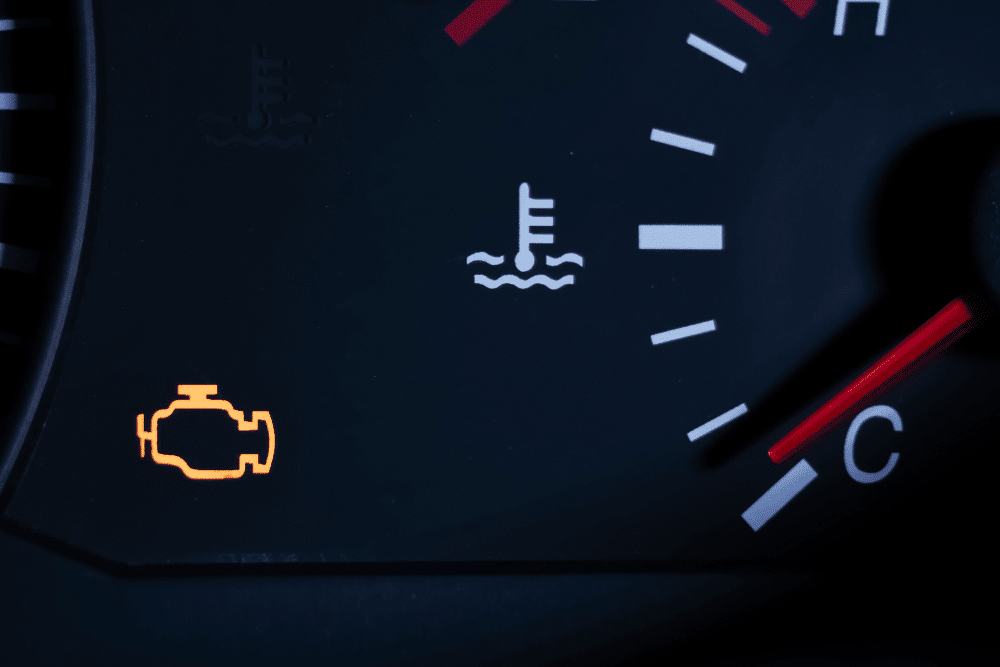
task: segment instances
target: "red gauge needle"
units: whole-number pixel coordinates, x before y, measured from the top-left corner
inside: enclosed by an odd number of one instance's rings
[[[445,28],[446,33],[450,36],[457,45],[461,46],[512,0],[476,0]]]
[[[859,377],[769,449],[768,454],[773,462],[781,463],[793,456],[864,400],[896,380],[916,362],[924,358],[932,351],[941,351],[948,346],[940,344],[946,341],[949,345],[961,337],[953,335],[972,320],[972,310],[960,299],[955,299],[895,347]]]

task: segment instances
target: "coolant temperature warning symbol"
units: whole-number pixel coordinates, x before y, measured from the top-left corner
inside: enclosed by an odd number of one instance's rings
[[[268,411],[253,411],[250,421],[245,419],[245,413],[235,409],[229,401],[207,398],[217,393],[217,385],[178,385],[178,395],[188,398],[174,400],[168,408],[157,410],[152,417],[149,431],[145,431],[145,414],[138,414],[136,420],[136,432],[140,442],[140,457],[145,457],[145,446],[148,441],[150,448],[150,455],[154,462],[161,465],[170,465],[178,468],[190,479],[232,479],[241,477],[249,464],[254,474],[266,474],[270,472],[275,446],[275,435],[271,417]],[[258,431],[261,420],[265,424],[268,435],[268,449],[266,462],[261,464],[259,454],[240,454],[238,465],[235,469],[212,470],[194,469],[180,456],[159,453],[158,447],[158,421],[171,416],[176,410],[223,410],[237,423],[238,431]]]
[[[553,244],[555,240],[554,234],[543,234],[532,231],[533,228],[554,227],[554,218],[550,216],[538,216],[530,214],[532,209],[554,209],[554,199],[535,199],[530,196],[530,187],[528,183],[522,183],[519,188],[518,251],[514,259],[515,266],[519,272],[526,273],[536,266],[536,258],[531,246]],[[503,285],[512,285],[522,290],[535,285],[543,285],[552,290],[574,284],[575,278],[571,273],[556,279],[542,273],[538,273],[526,279],[512,274],[504,275],[496,279],[480,274],[474,275],[474,282],[490,289],[496,289]],[[584,258],[577,253],[567,253],[557,257],[545,255],[545,266],[555,267],[565,263],[571,263],[583,268]],[[505,256],[494,256],[484,252],[477,252],[467,257],[467,264],[483,262],[492,266],[504,265]]]

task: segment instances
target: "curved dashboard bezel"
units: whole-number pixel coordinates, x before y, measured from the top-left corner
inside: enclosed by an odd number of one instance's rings
[[[97,120],[97,59],[93,8],[90,0],[74,0],[67,9],[73,41],[70,47],[71,89],[69,107],[71,141],[65,151],[66,174],[63,201],[60,208],[60,231],[53,254],[48,260],[49,274],[46,278],[46,297],[37,338],[29,349],[25,380],[16,403],[11,406],[9,424],[0,453],[0,494],[6,489],[31,433],[37,426],[36,419],[54,370],[78,280],[88,218],[96,141],[95,136]]]

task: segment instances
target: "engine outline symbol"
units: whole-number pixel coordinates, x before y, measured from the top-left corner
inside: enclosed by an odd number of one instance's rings
[[[150,442],[150,456],[156,464],[176,466],[190,479],[234,479],[242,477],[249,463],[254,474],[266,474],[270,472],[275,448],[275,436],[272,419],[268,411],[253,411],[249,421],[245,419],[245,413],[235,409],[229,401],[218,399],[209,399],[208,396],[217,394],[217,385],[178,385],[178,395],[189,398],[173,400],[168,408],[157,410],[151,418],[149,431],[145,431],[145,414],[138,414],[136,420],[136,432],[140,442],[140,457],[145,458],[145,443]],[[240,454],[238,468],[231,470],[206,470],[193,468],[180,456],[160,453],[158,449],[158,422],[170,416],[177,410],[191,410],[194,409],[206,409],[223,410],[237,423],[239,431],[258,431],[261,420],[265,423],[268,433],[268,450],[266,462],[261,465],[259,454]]]

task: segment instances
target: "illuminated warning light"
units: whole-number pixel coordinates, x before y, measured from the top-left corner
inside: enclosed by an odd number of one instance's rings
[[[266,411],[254,411],[250,420],[246,421],[244,412],[236,410],[229,401],[207,398],[217,393],[217,385],[178,385],[178,395],[189,398],[174,400],[167,409],[160,409],[153,414],[150,424],[150,431],[145,430],[145,414],[137,415],[136,423],[137,435],[140,441],[140,457],[145,457],[145,444],[149,441],[151,457],[156,464],[177,466],[190,479],[233,479],[241,477],[249,464],[254,474],[266,474],[270,472],[275,448],[275,434],[270,414]],[[257,431],[262,420],[265,424],[268,432],[268,451],[265,464],[260,463],[259,454],[240,454],[238,468],[230,470],[203,470],[191,468],[184,459],[175,455],[161,454],[158,450],[158,436],[157,429],[159,421],[168,417],[178,410],[204,410],[207,409],[225,411],[237,424],[239,431]]]

